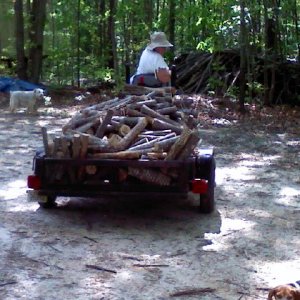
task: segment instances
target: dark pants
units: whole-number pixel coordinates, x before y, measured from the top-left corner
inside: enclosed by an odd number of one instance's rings
[[[156,78],[154,74],[138,74],[140,75],[135,75],[132,83],[133,85],[137,85],[151,87],[161,87],[163,86],[161,82],[157,79]]]

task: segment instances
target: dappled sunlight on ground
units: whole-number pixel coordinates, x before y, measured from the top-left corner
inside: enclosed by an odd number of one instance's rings
[[[5,187],[1,187],[0,192],[0,197],[4,199],[4,200],[8,200],[17,198],[22,195],[26,194],[27,182],[28,181],[22,180],[14,180],[16,181],[9,182]]]
[[[7,184],[0,186],[0,201],[6,201],[7,211],[10,212],[24,212],[35,211],[38,209],[38,205],[35,203],[30,203],[26,201],[27,199],[26,190],[27,192],[27,181],[25,180],[17,179],[17,180],[9,182]]]
[[[253,227],[254,229],[255,223],[255,222],[245,220],[241,219],[232,219],[224,217],[223,216],[221,226],[220,233],[205,233],[204,237],[207,239],[212,241],[212,243],[203,247],[203,250],[208,251],[224,251],[228,248],[232,247],[232,244],[230,239],[225,242],[222,238],[226,236],[229,236],[237,232],[241,235],[249,235],[254,234]]]
[[[300,259],[296,257],[290,260],[281,260],[276,262],[272,261],[267,262],[263,261],[261,263],[261,272],[264,272],[266,275],[265,279],[268,284],[269,282],[269,286],[273,286],[273,287],[278,285],[292,283],[299,280],[300,268]]]
[[[172,291],[210,288],[216,291],[189,297],[206,300],[241,299],[245,300],[266,299],[267,288],[300,279],[299,203],[300,193],[299,130],[296,126],[287,130],[272,117],[272,113],[255,112],[262,120],[254,118],[254,113],[241,118],[236,112],[227,110],[222,112],[212,103],[214,110],[213,117],[201,109],[201,136],[204,144],[215,147],[216,164],[216,211],[209,215],[198,214],[195,205],[199,203],[199,196],[197,202],[164,201],[133,201],[102,199],[60,198],[56,210],[44,210],[36,203],[29,203],[26,199],[26,177],[30,174],[33,155],[36,149],[43,146],[40,127],[46,126],[49,134],[54,134],[82,107],[42,108],[39,116],[30,117],[21,113],[16,114],[0,113],[0,148],[2,155],[0,161],[3,171],[0,175],[0,207],[1,213],[0,236],[0,267],[2,272],[0,298],[20,298],[33,299],[47,296],[54,299],[169,299]],[[222,120],[213,127],[214,119]],[[228,115],[233,119],[227,122]]]
[[[276,203],[287,206],[293,206],[298,208],[299,210],[300,208],[300,188],[297,188],[285,186],[286,187],[282,187],[279,193],[279,197],[276,199]]]

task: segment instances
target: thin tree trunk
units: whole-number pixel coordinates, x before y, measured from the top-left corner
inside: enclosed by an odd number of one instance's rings
[[[294,15],[295,29],[295,33],[296,39],[298,42],[297,41],[298,57],[298,61],[300,64],[300,44],[299,39],[300,41],[299,26],[298,20],[297,5],[297,0],[295,0],[294,3],[294,11],[293,9]]]
[[[116,50],[115,31],[115,22],[116,4],[116,0],[110,0],[109,3],[109,11],[108,26],[108,30],[107,34],[109,42],[110,49],[109,50],[109,54],[108,67],[114,70],[115,70],[116,74],[117,74],[117,57]]]
[[[240,77],[240,86],[239,107],[240,111],[244,113],[245,111],[245,105],[244,107],[245,99],[246,78],[246,35],[245,12],[245,5],[244,0],[240,0],[240,9],[241,7],[240,16],[241,19],[240,24]]]
[[[144,4],[145,18],[145,22],[147,27],[147,31],[150,32],[152,31],[153,15],[153,0],[144,0]]]
[[[45,23],[46,15],[46,6],[47,0],[33,0],[31,9],[30,18],[30,30],[29,34],[30,44],[28,68],[29,74],[29,80],[35,83],[38,83],[41,75],[42,70],[43,50],[43,35]]]
[[[98,23],[99,40],[98,51],[100,60],[102,61],[104,60],[105,52],[105,47],[106,43],[105,40],[106,36],[105,31],[106,27],[105,16],[105,11],[106,5],[105,0],[99,0],[98,3],[98,13],[100,17],[99,24]]]
[[[175,44],[175,12],[176,7],[175,0],[169,0],[169,37],[170,41],[174,46]],[[171,49],[170,49],[173,54],[175,53],[175,47],[171,47]]]
[[[17,70],[16,70],[18,78],[25,80],[29,79],[28,78],[27,73],[27,66],[24,47],[24,27],[23,6],[23,1],[21,0],[16,0],[14,6],[16,21],[16,43],[17,65]]]
[[[77,86],[80,87],[80,66],[81,62],[80,57],[80,0],[78,0],[77,5],[77,77]]]

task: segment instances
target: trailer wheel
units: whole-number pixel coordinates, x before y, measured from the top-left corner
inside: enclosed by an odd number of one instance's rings
[[[198,157],[197,161],[197,165],[196,176],[199,178],[204,179],[208,181],[208,188],[206,193],[202,194],[200,194],[200,201],[199,212],[207,214],[213,212],[215,207],[214,191],[215,185],[215,166],[216,168],[215,161],[213,155],[202,155]]]
[[[56,200],[56,196],[46,196],[47,199],[45,203],[45,201],[38,201],[38,202],[40,206],[41,207],[45,209],[49,209],[54,208],[57,206]]]

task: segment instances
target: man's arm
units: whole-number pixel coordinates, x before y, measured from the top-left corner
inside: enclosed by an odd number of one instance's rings
[[[157,68],[159,69],[155,70],[155,75],[158,80],[163,83],[165,83],[170,82],[171,78],[171,71],[167,69],[163,68]]]

